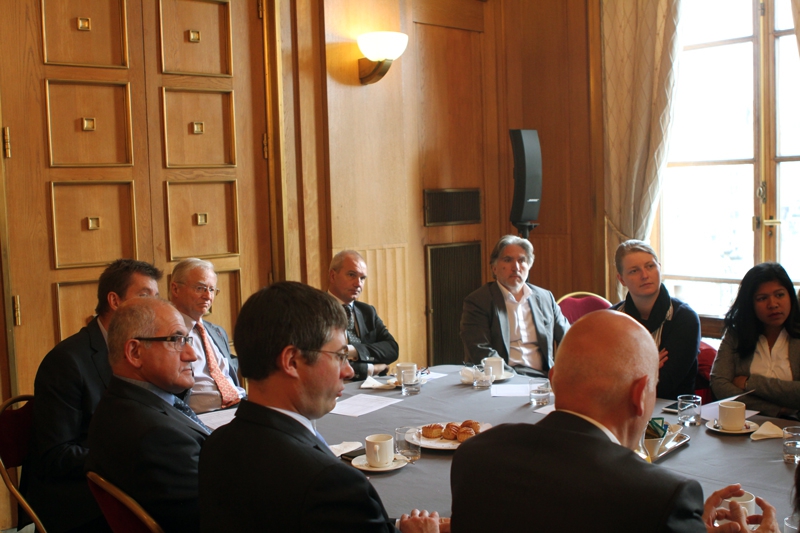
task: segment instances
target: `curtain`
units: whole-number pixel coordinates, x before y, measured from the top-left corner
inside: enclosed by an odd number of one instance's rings
[[[660,192],[660,183],[665,168],[678,47],[677,30],[680,0],[602,0],[605,186],[605,218],[607,277],[606,292],[611,302],[623,299],[623,287],[617,282],[613,256],[619,243],[631,238],[645,240],[649,236]]]
[[[792,4],[792,10],[795,32],[798,43],[799,51],[800,49],[800,0],[791,0]]]

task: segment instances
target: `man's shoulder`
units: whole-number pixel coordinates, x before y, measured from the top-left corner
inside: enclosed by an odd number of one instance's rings
[[[531,289],[533,295],[535,295],[539,297],[543,297],[547,299],[554,299],[552,292],[548,290],[538,286],[532,284],[526,281],[526,285]]]
[[[62,340],[46,354],[41,363],[37,372],[37,377],[55,372],[67,372],[70,367],[82,372],[93,359],[94,354],[107,354],[107,345],[95,318],[86,326],[74,334]],[[104,359],[99,361],[102,363]]]
[[[499,288],[497,286],[497,281],[492,281],[483,285],[469,294],[466,298],[469,300],[491,300],[496,293],[502,295]]]
[[[227,332],[226,331],[223,327],[219,325],[203,319],[203,323],[206,328],[207,329],[212,330],[221,335],[223,335],[227,336]]]

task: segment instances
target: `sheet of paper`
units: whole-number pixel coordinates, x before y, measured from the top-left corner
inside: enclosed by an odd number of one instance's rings
[[[723,401],[733,401],[754,391],[749,391],[738,395],[727,398],[705,405],[701,407],[701,417],[706,420],[713,420],[719,418],[719,403]],[[759,413],[757,410],[745,410],[745,418],[749,418]]]
[[[435,372],[430,372],[427,376],[429,380],[432,379],[436,379],[441,378],[446,376],[448,374]]]
[[[548,414],[551,412],[555,411],[555,405],[553,401],[551,403],[538,409],[533,410],[540,414]],[[551,395],[551,401],[552,397]]]
[[[346,416],[357,417],[383,408],[403,400],[399,399],[393,399],[380,396],[365,394],[358,394],[345,400],[339,401],[331,413]]]
[[[496,397],[529,397],[530,393],[530,386],[526,383],[524,384],[517,384],[495,385],[491,385],[491,396]]]
[[[232,421],[235,415],[237,408],[231,408],[229,409],[219,410],[201,414],[197,416],[209,427],[213,430]]]

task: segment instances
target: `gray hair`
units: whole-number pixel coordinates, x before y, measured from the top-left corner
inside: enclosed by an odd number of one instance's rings
[[[654,249],[648,244],[640,240],[630,239],[620,244],[615,253],[615,264],[618,274],[622,274],[624,257],[632,253],[641,252],[649,254],[653,257],[656,263],[661,264]]]
[[[157,309],[166,306],[173,307],[170,303],[159,298],[132,298],[121,305],[114,314],[109,325],[108,333],[109,363],[113,367],[124,357],[125,347],[128,340],[138,337],[153,337],[158,329],[157,318]]]
[[[491,253],[490,258],[490,264],[493,268],[504,248],[510,245],[516,245],[521,247],[524,251],[528,260],[528,264],[532,266],[534,255],[534,249],[529,240],[513,235],[504,235],[497,243]]]
[[[185,282],[190,272],[196,269],[202,269],[216,274],[214,266],[211,262],[197,258],[188,258],[179,262],[173,269],[170,282],[181,283]]]
[[[343,262],[346,257],[351,257],[358,261],[365,262],[363,258],[356,250],[343,250],[334,255],[332,259],[330,264],[329,271],[334,271],[338,272],[341,268]]]

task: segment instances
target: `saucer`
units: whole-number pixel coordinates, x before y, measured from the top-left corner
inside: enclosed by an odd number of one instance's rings
[[[493,383],[497,383],[505,381],[514,377],[515,373],[507,371],[503,372],[502,376],[493,376],[494,379],[492,381]],[[464,376],[460,376],[461,384],[473,386],[473,379],[469,378],[465,378]]]
[[[714,420],[710,420],[704,425],[709,429],[715,432],[726,434],[749,434],[754,432],[759,429],[759,424],[751,421],[747,421],[750,427],[747,429],[743,428],[739,430],[727,430],[714,428]]]
[[[400,387],[402,386],[395,377],[390,377],[392,378],[387,379],[386,384],[389,385],[396,387]],[[421,376],[419,379],[419,384],[422,385],[426,384],[428,380],[429,379],[425,376]]]
[[[376,472],[391,471],[401,468],[410,463],[401,455],[396,454],[393,461],[390,465],[383,467],[374,467],[369,465],[366,455],[361,455],[355,458],[351,462],[352,466],[364,471]]]

